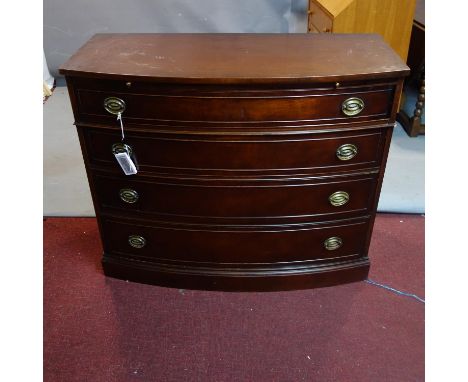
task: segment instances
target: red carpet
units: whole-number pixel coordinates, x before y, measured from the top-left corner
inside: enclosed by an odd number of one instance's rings
[[[179,290],[139,284],[105,278],[100,268],[101,246],[95,218],[48,218],[44,223],[44,382],[80,381],[105,382],[119,381],[200,381],[204,382],[263,381],[287,381],[400,382],[424,380],[424,304],[415,300],[363,282],[328,288],[303,291],[259,293],[232,293]],[[370,253],[371,265],[370,279],[424,298],[424,218],[418,215],[381,215],[377,217]]]

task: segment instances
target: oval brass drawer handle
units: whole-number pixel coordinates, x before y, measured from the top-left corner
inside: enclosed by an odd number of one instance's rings
[[[357,115],[363,111],[365,105],[363,100],[357,97],[352,97],[347,99],[342,103],[342,111],[345,115],[349,116],[353,116]]]
[[[330,237],[324,241],[324,246],[326,250],[335,250],[341,247],[343,243],[342,239],[338,237]]]
[[[144,238],[144,237],[137,235],[130,235],[128,238],[128,242],[130,245],[131,246],[135,248],[142,248],[146,245],[146,241]]]
[[[121,99],[116,97],[109,97],[104,100],[104,106],[105,110],[111,114],[118,115],[120,112],[121,114],[125,111],[126,107],[126,106],[125,102]]]
[[[131,156],[133,151],[132,152],[132,147],[126,144],[122,143],[116,143],[112,145],[112,150],[113,154],[122,153],[123,153],[127,152],[129,156]]]
[[[338,158],[339,159],[343,161],[349,160],[353,158],[357,155],[358,151],[358,148],[353,144],[344,144],[337,148],[336,154]]]
[[[348,203],[350,196],[347,192],[343,191],[336,191],[329,196],[329,201],[331,205],[336,206],[342,206]]]
[[[121,200],[127,203],[132,204],[137,202],[139,197],[138,193],[135,190],[127,188],[126,188],[119,190],[119,193]]]

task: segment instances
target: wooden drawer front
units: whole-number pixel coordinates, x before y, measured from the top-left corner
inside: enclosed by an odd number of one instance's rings
[[[102,230],[105,253],[184,261],[223,263],[268,263],[325,259],[350,256],[355,257],[364,254],[364,250],[368,227],[368,220],[324,226],[305,225],[301,226],[263,226],[259,228],[239,229],[220,226],[209,227],[195,226],[169,226],[162,223],[158,225],[154,223],[130,223],[112,218],[102,218]],[[335,236],[342,240],[342,246],[334,250],[326,250],[324,244],[326,240]],[[131,237],[144,238],[144,244],[143,248],[135,248],[130,245],[129,241]]]
[[[155,171],[159,170],[188,169],[203,171],[218,170],[234,171],[245,170],[275,170],[335,168],[350,169],[377,166],[380,161],[380,147],[384,137],[380,129],[364,132],[355,132],[299,135],[295,136],[255,136],[175,135],[158,135],[130,132],[126,133],[126,142],[132,149],[139,171]],[[112,151],[113,144],[121,142],[120,132],[113,132],[96,129],[84,128],[86,147],[91,163],[119,168]],[[352,144],[358,149],[357,153],[351,160],[340,160],[337,155],[337,149],[346,144]]]
[[[302,91],[278,91],[251,92],[246,95],[238,94],[234,95],[228,94],[194,92],[192,96],[182,92],[178,94],[142,94],[124,93],[113,90],[92,90],[86,89],[78,90],[78,121],[116,124],[116,117],[105,110],[104,105],[104,100],[109,97],[117,97],[125,102],[125,109],[123,113],[124,121],[130,124],[140,124],[163,123],[170,121],[176,121],[180,123],[201,122],[210,123],[224,123],[229,124],[245,122],[307,121],[324,120],[348,120],[383,119],[389,117],[393,99],[393,88],[382,86],[378,89],[363,91],[356,90]],[[345,100],[358,96],[364,103],[364,107],[360,113],[354,116],[345,115],[342,110],[342,105]],[[260,94],[255,97],[251,94]]]
[[[256,181],[200,181],[172,179],[159,179],[151,181],[132,180],[127,177],[113,177],[101,174],[93,176],[100,208],[118,209],[123,212],[136,212],[150,214],[216,218],[268,218],[285,219],[297,217],[304,218],[337,218],[344,213],[353,212],[368,213],[376,182],[375,175],[363,175],[351,177],[339,177],[333,180],[275,181],[260,180]],[[130,193],[127,198],[125,192]]]
[[[309,28],[313,27],[313,28],[317,30],[321,33],[330,32],[332,31],[332,26],[333,22],[330,16],[317,4],[312,0],[309,3]]]

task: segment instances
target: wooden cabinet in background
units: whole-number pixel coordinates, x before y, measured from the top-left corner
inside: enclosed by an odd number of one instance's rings
[[[407,79],[405,87],[402,105],[396,118],[410,137],[414,137],[425,134],[425,121],[424,114],[425,102],[425,0],[417,0],[412,30],[407,63],[411,70],[411,76]]]
[[[308,31],[312,33],[377,33],[383,36],[384,40],[396,51],[404,62],[406,62],[412,26],[416,0],[309,0]]]

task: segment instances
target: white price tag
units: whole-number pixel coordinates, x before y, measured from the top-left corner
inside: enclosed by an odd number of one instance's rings
[[[114,154],[118,162],[125,174],[126,175],[130,175],[137,174],[137,170],[135,165],[131,158],[130,157],[127,152],[122,152],[124,153],[116,153]]]
[[[114,153],[115,156],[120,166],[126,175],[132,175],[137,173],[137,170],[135,165],[128,152],[123,152],[119,153]],[[120,111],[117,116],[117,120],[120,121],[121,132],[122,142],[123,142],[125,137],[124,134],[124,129],[122,115]]]

